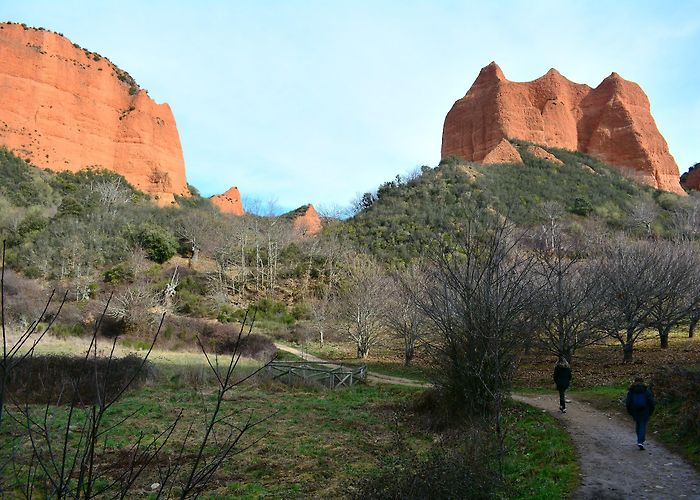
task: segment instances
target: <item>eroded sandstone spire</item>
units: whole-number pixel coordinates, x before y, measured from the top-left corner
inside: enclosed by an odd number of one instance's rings
[[[569,81],[554,69],[532,82],[512,82],[507,80],[498,66],[492,62],[482,70],[467,94],[455,103],[445,119],[442,144],[442,157],[457,155],[471,161],[492,161],[494,149],[504,151],[503,139],[520,139],[543,145],[581,151],[593,155],[614,166],[636,170],[642,181],[654,187],[684,195],[679,182],[678,167],[652,117],[648,98],[637,84],[623,79],[614,72],[595,88]]]
[[[241,200],[239,189],[235,186],[228,189],[225,193],[219,195],[215,195],[209,198],[215,206],[217,206],[222,213],[226,213],[238,216],[242,216],[245,212]]]

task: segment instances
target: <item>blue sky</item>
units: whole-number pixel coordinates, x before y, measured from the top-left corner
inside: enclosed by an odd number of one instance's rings
[[[188,180],[207,196],[237,184],[243,197],[274,201],[283,209],[311,202],[320,207],[347,203],[355,194],[376,188],[380,183],[423,164],[435,165],[439,160],[443,119],[453,102],[464,95],[482,67],[495,59],[510,81],[532,80],[554,67],[571,80],[595,86],[613,71],[640,84],[649,96],[654,117],[682,171],[700,160],[700,1],[530,1],[468,2],[446,1],[160,1],[68,1],[0,0],[0,18],[59,31],[80,45],[105,56],[130,73],[156,101],[169,103],[175,115],[185,156]]]

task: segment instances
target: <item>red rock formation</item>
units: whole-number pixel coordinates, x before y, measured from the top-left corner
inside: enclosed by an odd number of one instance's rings
[[[322,228],[322,223],[320,217],[311,203],[283,215],[284,217],[292,219],[292,223],[295,230],[302,236],[312,236],[319,233]]]
[[[681,176],[681,185],[685,188],[700,191],[700,163],[696,163],[695,165],[691,166],[689,170]]]
[[[471,161],[482,161],[504,139],[516,138],[547,146],[581,151],[598,157],[611,165],[636,170],[644,182],[657,188],[682,194],[677,166],[651,115],[648,98],[637,84],[624,80],[614,72],[594,89],[587,85],[571,82],[553,69],[532,82],[509,82],[494,62],[483,68],[466,96],[456,102],[446,117],[443,130],[442,157],[457,155]]]
[[[237,187],[233,186],[223,194],[211,196],[210,199],[214,205],[218,207],[221,212],[238,216],[244,215],[245,213],[241,200],[240,193]]]
[[[533,145],[528,145],[526,151],[536,157],[559,165],[563,165],[565,163],[559,159],[555,156],[541,147]]]
[[[128,75],[105,58],[74,45],[62,35],[41,29],[35,29],[12,23],[0,23],[0,143],[37,166],[54,170],[76,171],[89,166],[112,170],[124,176],[135,187],[157,197],[160,205],[174,201],[174,195],[190,196],[185,176],[185,166],[175,121],[168,104],[157,104]]]
[[[512,163],[522,163],[522,159],[517,149],[506,139],[502,139],[497,146],[496,146],[482,159],[482,163],[487,164]]]

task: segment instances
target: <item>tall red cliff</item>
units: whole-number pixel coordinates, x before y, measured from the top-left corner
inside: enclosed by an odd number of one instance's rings
[[[648,98],[639,86],[613,73],[596,88],[570,81],[553,69],[532,82],[509,82],[495,62],[483,68],[465,96],[454,103],[445,120],[442,143],[442,157],[457,155],[467,160],[481,162],[496,148],[503,148],[502,139],[520,139],[543,145],[581,151],[593,155],[614,166],[633,169],[641,181],[659,189],[684,194],[679,182],[678,167],[652,117]]]
[[[122,175],[138,189],[157,197],[159,204],[174,202],[174,195],[190,196],[186,181],[184,158],[173,114],[167,104],[158,104],[127,74],[105,58],[74,45],[62,35],[41,29],[28,28],[14,23],[0,23],[0,143],[37,166],[54,170],[76,171],[89,166],[111,170]]]

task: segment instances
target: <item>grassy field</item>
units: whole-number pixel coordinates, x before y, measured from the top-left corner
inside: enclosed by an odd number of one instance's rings
[[[271,417],[246,435],[240,446],[252,448],[231,458],[215,475],[205,498],[345,498],[354,496],[358,482],[375,473],[386,459],[396,453],[395,438],[397,431],[404,435],[404,442],[419,454],[429,450],[439,438],[438,433],[428,431],[416,423],[409,410],[419,390],[401,387],[360,385],[337,391],[307,387],[290,387],[257,377],[235,390],[225,402],[225,411],[241,411],[240,416]],[[179,412],[183,411],[183,422],[175,432],[169,453],[174,453],[174,443],[181,442],[191,422],[195,438],[200,436],[214,397],[215,380],[205,369],[201,354],[154,351],[152,359],[156,367],[156,378],[142,387],[129,392],[107,417],[104,424],[108,426],[133,413],[137,415],[108,434],[101,467],[120,467],[120,451],[132,444],[140,432],[152,437]],[[555,420],[541,413],[516,405],[508,410],[508,442],[510,451],[506,459],[504,472],[510,489],[508,497],[523,498],[559,496],[573,490],[577,476],[576,463],[568,437]],[[69,341],[51,341],[46,344],[45,353],[76,352],[81,346],[77,339]],[[66,422],[66,407],[52,407],[48,418],[56,430]],[[151,483],[157,481],[156,470],[149,470],[138,480],[137,489],[147,495]],[[261,364],[253,360],[242,360],[239,376],[250,373]],[[0,438],[7,445],[15,429],[4,428]],[[405,376],[407,372],[391,372]]]

